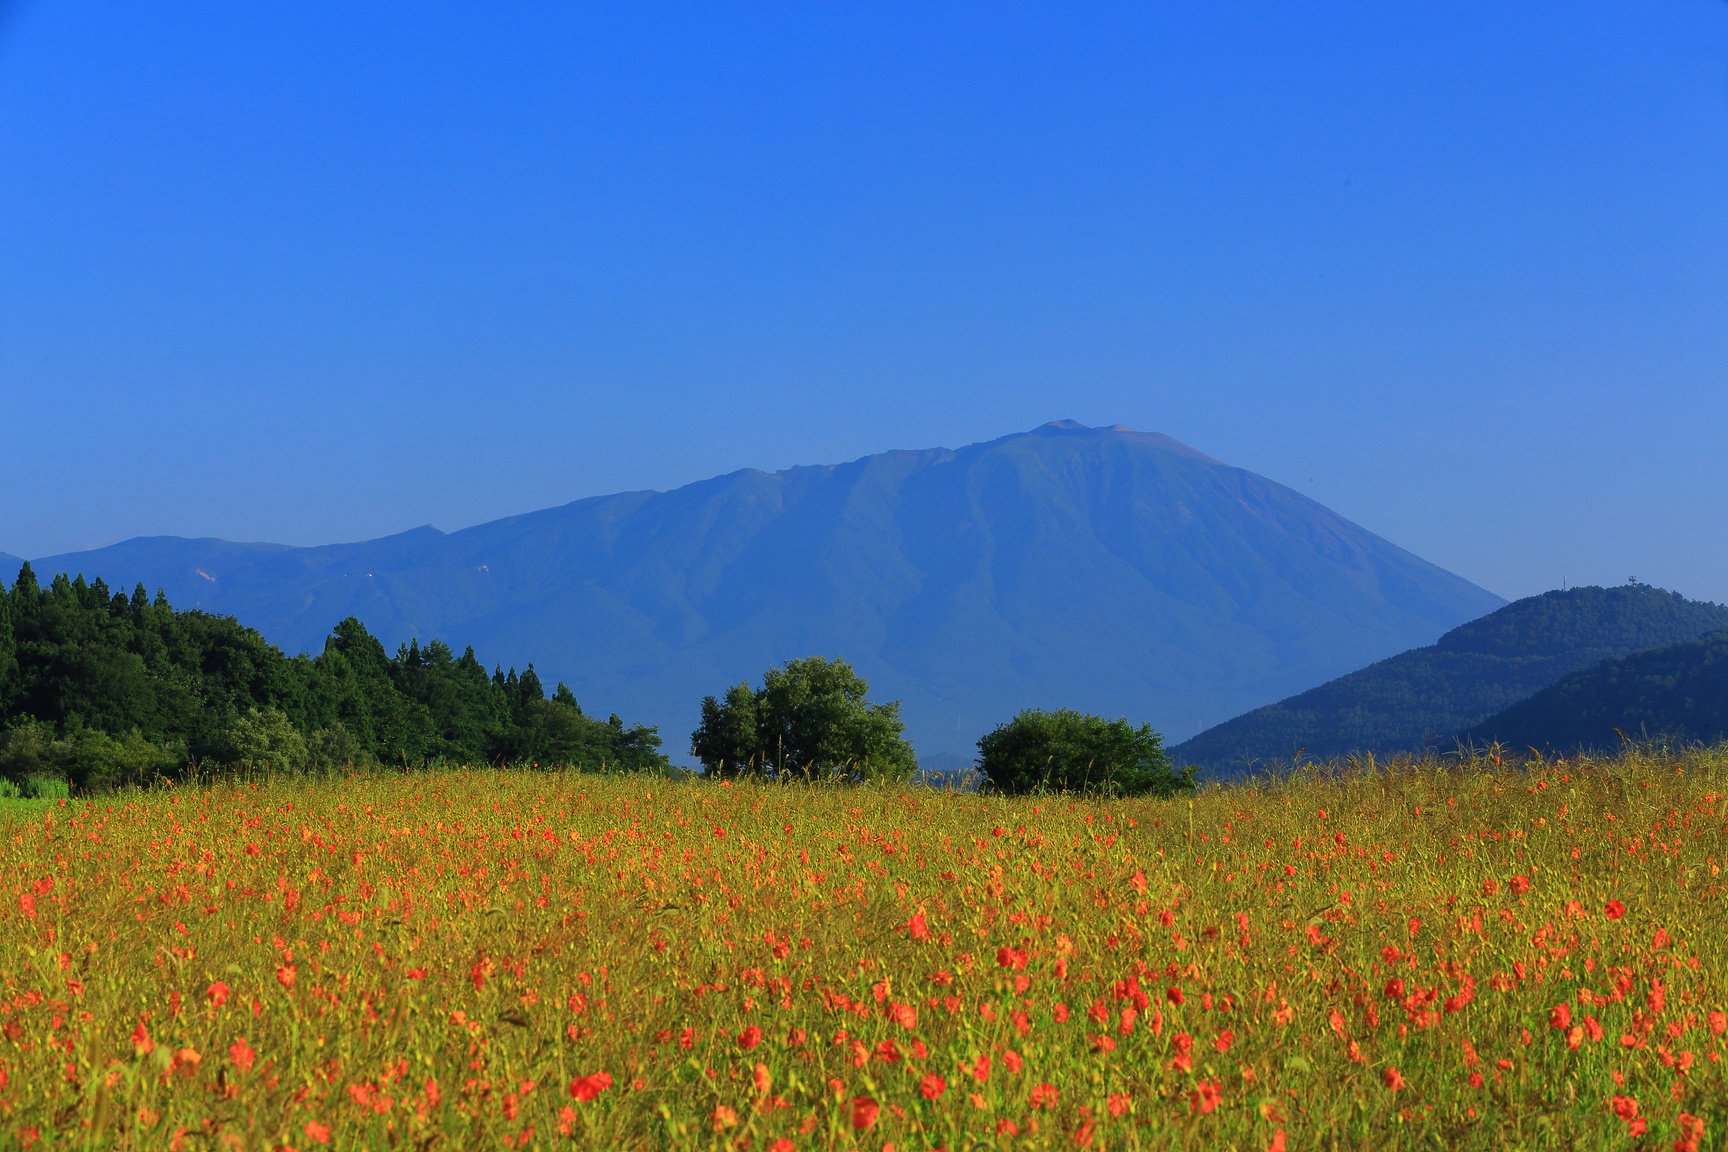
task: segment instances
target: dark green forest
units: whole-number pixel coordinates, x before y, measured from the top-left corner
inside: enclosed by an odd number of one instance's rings
[[[1214,778],[1244,773],[1250,765],[1289,764],[1298,753],[1319,760],[1364,752],[1387,754],[1450,750],[1475,725],[1572,674],[1645,649],[1690,640],[1728,626],[1728,607],[1691,600],[1673,592],[1633,583],[1617,587],[1582,587],[1525,598],[1445,633],[1434,645],[1408,651],[1209,729],[1170,750],[1178,762],[1198,765]]]
[[[533,668],[486,671],[470,647],[458,655],[442,641],[404,644],[392,657],[355,617],[337,623],[318,655],[289,657],[233,618],[173,609],[160,591],[151,598],[140,584],[128,595],[97,580],[56,576],[45,589],[25,563],[11,589],[0,588],[0,776],[12,790],[42,794],[65,788],[84,791],[238,770],[331,771],[374,764],[412,768],[447,762],[605,770],[669,769],[656,729],[588,716],[562,683],[548,696]]]
[[[1470,729],[1465,738],[1479,745],[1499,741],[1515,749],[1533,748],[1544,753],[1615,749],[1625,740],[1672,742],[1676,744],[1711,743],[1728,738],[1728,630],[1693,640],[1646,650],[1573,675]]]

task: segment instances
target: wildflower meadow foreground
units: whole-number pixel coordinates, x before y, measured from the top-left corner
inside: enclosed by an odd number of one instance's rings
[[[1006,799],[940,792],[476,771],[172,788],[0,813],[0,1148],[278,1149],[555,1147],[796,1149],[1513,1147],[1718,1148],[1727,1129],[1728,934],[1723,902],[1728,750],[1500,768],[1485,759],[1323,773],[1278,785],[1205,789],[1191,800]]]

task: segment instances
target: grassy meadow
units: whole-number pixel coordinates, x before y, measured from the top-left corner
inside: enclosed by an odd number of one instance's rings
[[[1205,789],[1190,800],[1099,800],[483,771],[239,783],[0,807],[0,1148],[242,1149],[571,1147],[793,1149],[797,1148],[1717,1148],[1728,1128],[1728,936],[1724,916],[1728,749],[1515,767],[1483,759],[1324,770],[1279,784]]]

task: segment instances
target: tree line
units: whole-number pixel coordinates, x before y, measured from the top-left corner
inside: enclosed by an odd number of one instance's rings
[[[84,792],[240,770],[333,771],[378,764],[411,768],[450,763],[619,771],[671,770],[656,728],[589,717],[563,682],[548,695],[534,668],[486,671],[470,647],[459,656],[443,641],[402,644],[393,657],[356,617],[338,622],[318,656],[289,656],[231,617],[171,608],[163,593],[114,592],[102,581],[56,575],[45,589],[27,562],[10,589],[0,588],[0,780],[28,795],[64,788]],[[705,701],[689,748],[710,776],[754,775],[783,780],[898,783],[910,780],[919,769],[895,703],[870,703],[867,683],[844,661],[812,657],[767,670],[760,689],[744,683]],[[1041,789],[1123,794],[1165,793],[1191,787],[1192,774],[1176,771],[1153,729],[1070,711],[1025,710],[978,741],[978,771],[985,785],[1009,793]]]
[[[487,672],[470,647],[458,655],[442,641],[403,644],[392,657],[355,617],[338,622],[318,656],[289,656],[231,617],[172,608],[160,590],[152,599],[139,584],[127,595],[96,581],[58,575],[44,588],[26,563],[10,589],[0,589],[0,776],[26,791],[65,784],[81,792],[232,769],[333,770],[376,764],[419,767],[441,762],[631,770],[670,768],[655,729],[587,715],[563,683],[548,696],[533,667]]]

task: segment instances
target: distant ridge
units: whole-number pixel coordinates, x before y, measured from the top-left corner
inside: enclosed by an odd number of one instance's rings
[[[1368,751],[1379,754],[1451,747],[1472,725],[1586,667],[1648,648],[1694,638],[1728,625],[1728,609],[1639,584],[1614,588],[1582,587],[1525,598],[1449,632],[1432,645],[1398,655],[1214,727],[1171,749],[1180,762],[1196,764],[1215,777],[1241,774],[1251,764],[1289,764],[1299,751],[1316,760]]]
[[[1728,738],[1728,630],[1699,638],[1642,651],[1574,674],[1477,725],[1465,737],[1481,744],[1498,741],[1512,748],[1555,753],[1616,748],[1625,739],[1664,739],[1681,743],[1714,743]]]
[[[739,471],[670,491],[599,496],[446,534],[428,526],[378,540],[309,548],[153,537],[37,562],[38,572],[101,575],[113,587],[163,587],[174,604],[234,615],[289,651],[318,650],[333,623],[354,614],[390,646],[417,636],[534,662],[545,681],[566,680],[591,712],[623,714],[660,725],[669,753],[682,754],[703,698],[793,657],[844,656],[871,682],[873,698],[902,699],[909,735],[922,754],[971,754],[977,738],[1024,706],[1074,707],[1151,723],[1172,738],[1416,644],[1501,605],[1502,599],[1379,538],[1287,487],[1215,460],[1165,435],[1060,422],[964,448],[885,452],[837,465]]]

